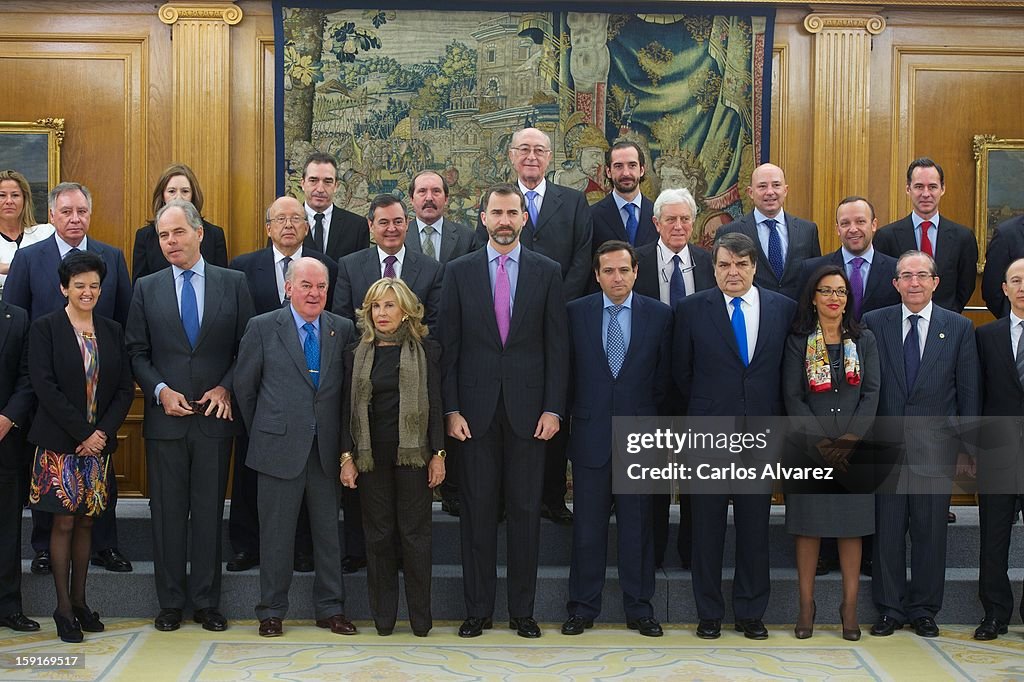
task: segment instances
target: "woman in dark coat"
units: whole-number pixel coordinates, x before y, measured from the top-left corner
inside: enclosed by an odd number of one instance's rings
[[[105,628],[98,615],[86,605],[85,590],[91,547],[92,520],[107,508],[111,455],[117,448],[117,431],[128,412],[135,392],[121,325],[93,313],[106,267],[99,255],[86,251],[68,255],[57,269],[63,293],[69,298],[67,307],[37,319],[30,328],[28,365],[31,382],[39,401],[29,434],[29,441],[36,446],[29,497],[30,507],[55,514],[50,539],[51,565],[57,593],[57,607],[53,615],[60,638],[67,642],[82,642],[82,631],[99,632]]]
[[[795,538],[800,600],[795,635],[801,639],[812,636],[815,613],[814,584],[821,537],[837,537],[843,586],[843,600],[840,611],[844,639],[858,640],[857,600],[863,536],[874,533],[874,495],[867,493],[847,493],[846,490],[868,490],[873,476],[872,464],[861,445],[875,418],[879,395],[880,373],[877,347],[873,335],[853,320],[849,281],[842,266],[827,265],[813,274],[804,289],[791,335],[787,339],[783,368],[783,390],[787,413],[793,420],[797,446],[795,450],[800,466],[833,467],[838,483],[827,489],[820,481],[802,494],[786,492],[786,528]]]
[[[165,204],[174,199],[183,199],[191,202],[202,215],[204,196],[195,175],[190,167],[184,164],[173,164],[164,171],[157,183],[152,195],[152,208],[154,217]],[[132,265],[132,282],[170,266],[161,250],[154,223],[151,222],[137,230],[134,243]],[[203,219],[203,240],[200,246],[202,256],[206,262],[222,267],[227,267],[228,261],[225,233],[222,228]]]
[[[428,331],[423,322],[423,305],[401,279],[384,278],[371,285],[356,316],[363,336],[354,353],[352,377],[351,430],[354,451],[342,455],[341,482],[355,489],[357,476],[367,554],[367,575],[370,609],[379,635],[391,635],[397,618],[399,550],[402,560],[409,617],[414,636],[426,636],[431,628],[431,527],[432,489],[444,482],[445,458],[440,393],[440,344],[426,337]]]

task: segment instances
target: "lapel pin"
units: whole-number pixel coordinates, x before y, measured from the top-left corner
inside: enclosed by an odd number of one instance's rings
[[[938,338],[943,339],[945,338],[945,334],[940,332],[938,335]]]
[[[335,336],[335,331],[333,330],[331,330],[329,335],[332,337]]]

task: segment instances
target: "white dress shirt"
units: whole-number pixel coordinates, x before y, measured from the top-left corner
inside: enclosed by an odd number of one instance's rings
[[[659,276],[659,298],[665,305],[670,305],[670,285],[674,264],[671,258],[677,254],[680,258],[680,267],[688,296],[695,293],[695,283],[693,274],[694,266],[687,244],[678,254],[674,252],[659,238],[656,251],[658,260]]]

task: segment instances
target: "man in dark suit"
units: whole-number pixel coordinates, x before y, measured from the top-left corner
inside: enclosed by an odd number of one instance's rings
[[[118,249],[88,237],[92,208],[92,196],[88,189],[79,183],[66,182],[55,186],[48,196],[50,220],[57,230],[52,237],[17,251],[11,264],[3,294],[4,301],[25,309],[31,321],[56,310],[64,308],[67,302],[60,289],[57,268],[64,257],[70,253],[82,250],[92,251],[102,257],[108,269],[102,283],[102,292],[95,309],[96,313],[116,321],[123,326],[127,319],[132,290],[123,253]],[[94,553],[91,563],[115,572],[131,572],[132,564],[119,552],[116,519],[116,475],[112,472],[110,477],[109,506],[94,523],[92,532]],[[52,518],[50,513],[33,511],[32,546],[36,553],[31,566],[33,573],[42,574],[49,573],[49,541]]]
[[[342,612],[345,596],[341,567],[338,519],[339,452],[350,449],[346,406],[349,384],[345,377],[344,350],[357,338],[353,322],[325,311],[329,272],[320,260],[305,256],[290,264],[285,291],[290,304],[251,319],[239,348],[234,387],[240,410],[250,434],[247,464],[258,472],[260,500],[260,543],[264,550],[260,571],[261,595],[256,611],[261,637],[283,635],[282,621],[288,611],[288,592],[292,576],[293,539],[301,505],[307,507],[316,538],[313,547],[317,572],[313,590],[316,625],[342,635],[356,634],[356,629]]]
[[[35,406],[35,396],[29,381],[27,362],[27,341],[29,321],[25,311],[6,302],[0,302],[0,627],[7,627],[20,632],[39,631],[39,623],[26,617],[22,609],[21,584],[21,539],[22,511],[27,495],[32,450],[26,443],[26,428]]]
[[[486,247],[450,263],[444,281],[442,298],[443,398],[448,434],[464,443],[463,456],[460,460],[461,529],[464,590],[468,617],[458,631],[461,637],[476,637],[492,625],[496,585],[496,542],[499,492],[504,488],[509,553],[507,574],[509,626],[525,638],[541,636],[533,615],[538,563],[540,505],[545,442],[562,428],[568,377],[568,345],[564,296],[557,263],[522,247],[518,239],[528,217],[526,200],[514,186],[500,185],[484,193],[482,219],[490,236]]]
[[[717,234],[740,232],[751,238],[757,246],[757,269],[755,283],[759,288],[779,292],[794,300],[798,299],[802,264],[805,259],[821,256],[817,224],[786,213],[783,209],[788,190],[783,170],[776,165],[768,163],[757,167],[753,172],[747,191],[755,206],[754,210],[737,221],[722,226]]]
[[[334,204],[333,197],[338,186],[337,175],[337,162],[332,155],[317,152],[310,155],[304,163],[301,185],[305,198],[305,209],[309,231],[303,244],[308,248],[324,254],[336,262],[345,256],[370,246],[369,235],[366,229],[365,218]]]
[[[983,432],[977,466],[979,489],[980,550],[979,565],[979,597],[984,609],[984,617],[974,634],[976,640],[989,641],[1006,632],[1014,610],[1014,597],[1008,573],[1010,541],[1018,506],[1024,502],[1024,471],[1020,449],[1022,426],[1024,422],[1024,281],[1024,259],[1019,258],[1011,263],[1005,273],[1002,291],[1009,304],[1009,314],[977,329],[976,334],[982,381],[982,398]],[[1024,615],[1024,602],[1019,610]]]
[[[474,234],[473,229],[466,225],[445,219],[444,214],[449,198],[449,189],[447,181],[435,171],[428,170],[417,173],[411,180],[410,193],[415,219],[406,237],[405,244],[408,250],[425,254],[444,264],[469,252],[473,248]]]
[[[545,176],[552,157],[551,137],[536,128],[527,128],[514,133],[509,146],[509,160],[517,176],[517,187],[527,200],[528,219],[520,237],[522,245],[552,259],[560,264],[566,302],[584,295],[591,278],[592,213],[584,194],[576,190],[548,182]],[[559,432],[547,445],[541,514],[559,524],[572,523],[572,512],[565,506],[567,432]],[[478,222],[476,243],[479,247],[488,241],[487,231],[482,220]]]
[[[979,408],[979,370],[972,322],[933,303],[933,295],[940,283],[932,257],[917,250],[905,253],[898,259],[895,283],[903,303],[867,313],[862,320],[877,338],[882,377],[878,416],[882,426],[875,435],[886,442],[901,442],[893,474],[876,497],[876,522],[872,579],[873,597],[880,616],[870,632],[877,637],[890,635],[909,621],[919,636],[932,637],[939,635],[934,617],[941,608],[945,575],[947,511],[959,446],[959,436],[950,437],[948,425],[957,417],[977,416]],[[906,537],[909,529],[912,545],[911,582],[906,579]]]
[[[637,143],[626,140],[618,140],[606,153],[605,174],[612,183],[613,191],[591,207],[593,226],[592,251],[596,251],[601,244],[609,240],[625,241],[636,247],[657,241],[658,232],[653,220],[653,202],[640,193],[640,184],[645,174],[645,159],[643,151]]]
[[[808,259],[803,263],[798,292],[802,290],[806,283],[819,268],[828,265],[836,265],[844,268],[852,284],[853,316],[858,322],[866,312],[899,303],[899,293],[891,285],[895,275],[896,259],[872,247],[872,243],[877,227],[874,206],[864,197],[848,196],[838,204],[836,216],[836,229],[842,246],[834,252],[817,258]]]
[[[1008,219],[998,225],[989,243],[986,255],[986,262],[982,278],[982,294],[988,308],[996,318],[1005,317],[1012,307],[1003,291],[1004,276],[1011,262],[1024,256],[1024,214]]]
[[[568,453],[573,465],[574,503],[573,547],[569,581],[568,619],[561,628],[564,635],[581,635],[600,613],[607,558],[609,515],[614,500],[618,543],[618,575],[628,627],[646,636],[663,635],[651,604],[655,583],[651,495],[612,495],[612,417],[654,415],[671,381],[672,309],[658,301],[632,292],[637,273],[636,254],[628,243],[610,239],[598,247],[593,266],[602,291],[571,302],[568,307],[573,392],[570,413],[572,424]]]
[[[645,244],[637,249],[638,273],[634,289],[637,293],[659,300],[672,308],[686,296],[717,286],[710,254],[705,250],[689,243],[696,213],[696,203],[688,189],[664,189],[655,202],[653,218],[659,237],[656,242]],[[671,494],[655,494],[653,498],[653,529],[655,565],[660,568],[663,564],[668,541]],[[692,540],[692,519],[689,496],[680,494],[680,519],[676,547],[683,568],[689,568],[691,564]],[[686,408],[676,387],[671,384],[659,405],[659,413],[666,416],[683,415]]]
[[[873,241],[877,250],[897,259],[909,250],[920,250],[935,260],[939,285],[934,294],[934,304],[960,314],[968,303],[976,287],[978,248],[974,234],[966,227],[939,216],[939,202],[945,191],[944,173],[941,167],[930,158],[923,157],[913,161],[908,168],[906,190],[914,210],[906,217],[881,228]]]
[[[753,284],[758,267],[755,241],[743,233],[719,234],[712,251],[717,287],[686,297],[676,306],[673,342],[673,374],[688,416],[773,416],[782,414],[781,370],[785,341],[797,306],[791,299]],[[709,491],[691,495],[693,518],[693,586],[699,621],[696,636],[710,640],[720,636],[725,607],[721,588],[723,553],[729,497],[732,497],[736,535],[736,574],[733,590],[734,627],[749,639],[765,639],[769,635],[762,621],[770,593],[768,531],[771,497],[770,489],[762,493],[746,494]]]
[[[469,252],[473,248],[474,230],[468,226],[448,220],[443,217],[449,198],[449,186],[447,180],[436,172],[427,170],[418,172],[412,179],[410,190],[415,218],[410,231],[406,237],[406,247],[411,251],[418,251],[434,258],[444,264]],[[455,517],[460,513],[458,485],[458,459],[461,449],[455,439],[445,437],[447,474],[440,488],[443,510]]]
[[[265,226],[271,245],[263,249],[236,257],[230,264],[230,268],[245,273],[256,315],[280,309],[286,301],[286,272],[293,262],[303,257],[311,257],[323,263],[329,271],[327,305],[331,306],[338,265],[334,261],[304,245],[308,227],[302,204],[292,197],[280,197],[267,209]],[[257,481],[256,472],[247,466],[247,436],[240,435],[235,441],[235,463],[231,488],[229,540],[236,555],[224,567],[229,571],[244,571],[260,563]],[[313,549],[308,516],[301,508],[295,541],[294,569],[300,572],[310,572],[314,569],[312,553]]]
[[[145,398],[143,433],[146,440],[147,473],[150,484],[156,589],[161,609],[153,624],[160,632],[179,629],[184,607],[191,601],[194,621],[211,631],[223,631],[228,624],[219,611],[221,566],[221,527],[232,440],[242,430],[240,421],[233,421],[232,392],[236,353],[246,325],[254,312],[244,274],[205,263],[199,251],[203,234],[201,218],[191,202],[173,199],[155,216],[160,245],[171,267],[136,281],[125,338],[136,378]],[[186,562],[192,568],[186,577]]]

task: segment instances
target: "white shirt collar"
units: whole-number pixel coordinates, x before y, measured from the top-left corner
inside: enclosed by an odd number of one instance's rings
[[[929,301],[927,305],[918,313],[913,313],[905,304],[901,304],[902,312],[902,318],[905,322],[911,315],[917,314],[926,321],[930,322],[933,310],[933,302]]]
[[[541,182],[532,190],[538,194],[543,200],[546,190],[546,178],[542,178]],[[518,187],[525,197],[527,192],[531,190],[523,184],[521,180],[517,180]]]
[[[57,232],[54,232],[54,238],[58,247],[59,253],[62,259],[66,256],[71,249],[76,248],[80,251],[84,251],[88,250],[87,235],[82,237],[83,238],[79,245],[75,247],[69,244],[62,239]]]
[[[404,263],[404,257],[406,253],[406,248],[403,244],[399,251],[394,254],[399,264]],[[385,253],[378,245],[377,249],[379,262],[383,268],[385,259],[392,254]]]
[[[755,208],[753,211],[755,222],[758,225],[762,224],[765,220],[771,219]],[[787,223],[784,210],[780,210],[779,214],[773,218],[779,226],[785,226]]]

